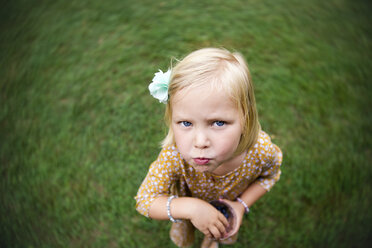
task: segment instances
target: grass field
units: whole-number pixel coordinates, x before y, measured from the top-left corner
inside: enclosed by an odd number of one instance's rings
[[[166,70],[172,57],[181,58],[193,50],[208,46],[223,47],[241,52],[248,61],[255,86],[261,124],[263,128],[283,150],[282,178],[270,192],[252,207],[251,213],[244,221],[236,247],[368,247],[372,241],[372,146],[371,113],[372,43],[372,3],[361,0],[300,0],[162,1],[139,0],[77,1],[2,1],[0,12],[0,212],[0,247],[174,247],[168,237],[169,222],[146,219],[135,211],[133,198],[150,165],[160,150],[158,143],[166,133],[162,120],[164,107],[149,95],[147,87],[157,69]]]

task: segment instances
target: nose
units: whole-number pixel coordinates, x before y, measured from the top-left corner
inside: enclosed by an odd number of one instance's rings
[[[210,143],[208,136],[204,130],[195,130],[194,141],[194,146],[199,149],[204,149],[208,147],[209,147]]]

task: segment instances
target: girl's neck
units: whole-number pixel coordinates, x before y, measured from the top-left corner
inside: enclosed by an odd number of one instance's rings
[[[227,174],[233,171],[242,165],[247,153],[245,150],[244,152],[221,165],[211,173],[211,174],[219,176],[222,176]]]

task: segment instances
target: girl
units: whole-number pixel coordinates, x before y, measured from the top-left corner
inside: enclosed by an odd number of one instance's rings
[[[218,247],[218,243],[231,244],[237,240],[237,233],[244,214],[249,212],[249,208],[279,180],[282,154],[279,148],[271,142],[270,137],[260,129],[257,113],[252,82],[246,63],[241,55],[222,49],[206,48],[192,52],[167,73],[157,72],[149,87],[150,93],[160,101],[166,103],[165,117],[169,130],[162,144],[163,148],[156,161],[151,164],[147,175],[138,191],[136,209],[142,214],[153,219],[164,220],[168,219],[173,222],[170,233],[171,238],[178,247],[192,246],[195,227],[205,235],[201,247]],[[235,220],[235,226],[231,227],[227,218],[231,218],[218,210],[210,203],[217,200],[228,205]]]

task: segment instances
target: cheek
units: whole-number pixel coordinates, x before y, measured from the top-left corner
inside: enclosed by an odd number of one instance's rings
[[[182,135],[180,131],[176,128],[173,126],[172,128],[174,136],[174,139],[176,143],[180,143],[182,140]]]
[[[227,139],[225,142],[221,142],[220,145],[220,150],[222,154],[227,154],[234,153],[238,146],[239,142],[239,140],[237,141],[231,139]]]
[[[241,136],[240,130],[239,132],[232,132],[224,137],[224,138],[220,140],[219,144],[220,150],[222,154],[227,154],[234,153],[236,150],[240,142]]]
[[[188,139],[187,135],[183,134],[185,133],[178,130],[177,132],[177,129],[173,129],[174,137],[175,142],[179,151],[180,151],[183,156],[187,150],[189,145],[190,145]]]

